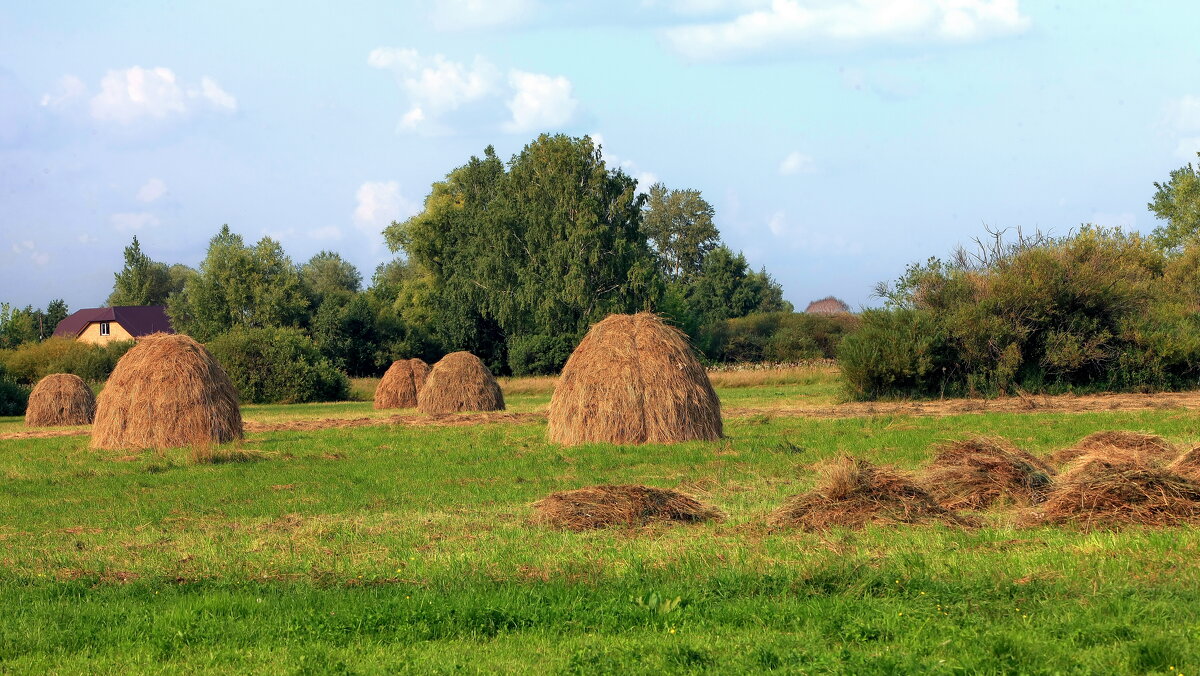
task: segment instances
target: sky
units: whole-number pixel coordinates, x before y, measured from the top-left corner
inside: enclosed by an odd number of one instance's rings
[[[507,159],[544,131],[599,139],[607,162],[637,179],[643,191],[657,180],[674,189],[697,189],[712,203],[724,241],[775,277],[797,309],[832,293],[855,307],[876,306],[875,284],[896,279],[908,264],[948,253],[991,230],[1020,228],[1064,235],[1086,222],[1150,232],[1158,223],[1146,207],[1155,185],[1200,152],[1200,3],[994,0],[457,0],[396,2],[0,2],[0,302],[41,307],[60,297],[73,309],[103,305],[132,236],[153,260],[197,266],[223,223],[251,243],[269,235],[299,264],[321,250],[335,250],[356,265],[368,281],[376,265],[392,258],[380,234],[384,225],[417,214],[432,184],[491,144]]]

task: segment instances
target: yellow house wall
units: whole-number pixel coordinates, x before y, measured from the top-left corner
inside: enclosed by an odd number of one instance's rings
[[[114,341],[132,340],[133,336],[127,331],[116,321],[110,321],[110,335],[104,336],[100,335],[100,322],[92,322],[78,335],[78,340],[85,342],[96,344],[105,344]]]

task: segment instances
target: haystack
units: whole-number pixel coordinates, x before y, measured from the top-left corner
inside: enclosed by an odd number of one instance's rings
[[[417,397],[417,409],[428,414],[442,414],[469,411],[493,411],[505,409],[504,399],[498,383],[480,359],[469,352],[462,351],[448,354],[433,366],[425,380],[425,384],[419,389]]]
[[[25,425],[30,426],[49,426],[88,425],[92,423],[96,408],[96,400],[91,390],[80,377],[72,374],[59,373],[46,376],[37,383],[30,394],[25,415]]]
[[[1169,469],[1175,473],[1195,481],[1200,481],[1200,445],[1181,455],[1169,465]]]
[[[424,383],[430,371],[428,364],[421,359],[413,358],[411,359],[394,361],[382,378],[375,392],[373,405],[375,409],[410,408],[417,406],[417,394]]]
[[[794,496],[770,516],[772,525],[816,531],[837,527],[859,528],[869,523],[887,524],[938,521],[963,525],[971,523],[939,505],[930,494],[918,486],[906,475],[894,469],[876,466],[868,461],[842,455],[818,467],[818,483],[812,491]]]
[[[1164,464],[1180,453],[1174,445],[1157,435],[1119,430],[1111,430],[1098,432],[1088,435],[1071,447],[1057,451],[1050,456],[1051,461],[1060,465],[1069,463],[1081,457],[1102,449],[1115,449],[1132,453],[1151,464]]]
[[[722,520],[725,516],[719,509],[702,503],[684,493],[638,485],[602,485],[554,493],[535,503],[536,521],[550,526],[578,531],[615,526],[639,526],[657,522],[674,522],[693,523],[711,520]]]
[[[923,471],[919,482],[943,508],[982,510],[998,502],[1027,506],[1044,501],[1056,471],[1040,459],[999,439],[975,438],[941,445],[937,456]]]
[[[1200,484],[1163,467],[1147,463],[1145,459],[1128,452],[1117,451],[1083,456],[1074,462],[1068,471],[1064,473],[1044,505],[1041,520],[1046,523],[1078,523],[1086,526],[1131,524],[1166,525],[1200,520]]]
[[[649,312],[632,315],[612,315],[592,327],[566,363],[549,405],[547,430],[550,441],[568,445],[595,442],[623,444],[662,443],[720,439],[723,434],[719,400],[684,334]]]
[[[119,360],[99,397],[91,444],[93,448],[114,449],[120,448],[155,449],[216,444],[243,438],[243,428],[236,391],[226,372],[206,348],[185,335],[157,333],[143,338]]]

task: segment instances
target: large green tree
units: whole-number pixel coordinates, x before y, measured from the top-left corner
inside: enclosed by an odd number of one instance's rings
[[[345,303],[361,288],[362,276],[356,267],[337,253],[329,251],[322,251],[316,254],[300,267],[300,273],[313,306],[318,307],[327,300]]]
[[[705,256],[720,244],[720,234],[713,221],[715,211],[697,189],[669,190],[661,183],[656,183],[650,187],[644,211],[643,229],[654,248],[658,257],[660,268],[667,280],[687,283],[700,273]]]
[[[763,270],[757,272],[751,271],[743,254],[734,252],[725,245],[719,245],[705,256],[700,270],[689,285],[679,284],[679,292],[688,311],[698,325],[702,327],[726,319],[742,317],[752,313],[793,311],[792,305],[783,299],[781,287]]]
[[[1153,235],[1155,242],[1165,249],[1178,249],[1190,241],[1196,241],[1200,232],[1200,175],[1194,165],[1189,164],[1171,172],[1169,181],[1162,183],[1155,182],[1156,192],[1152,200],[1147,206],[1159,219],[1165,220],[1166,224],[1155,229]]]
[[[139,240],[134,236],[130,245],[125,248],[124,255],[125,263],[123,269],[115,274],[114,287],[106,301],[107,306],[131,306],[164,305],[171,294],[180,290],[183,285],[175,286],[176,282],[181,281],[177,275],[173,276],[170,268],[164,263],[154,261],[141,250]]]
[[[188,280],[181,292],[169,297],[168,312],[176,329],[202,341],[208,341],[233,328],[294,327],[303,325],[308,320],[309,304],[300,275],[277,241],[265,237],[252,247],[245,244],[241,236],[233,233],[226,224],[210,242],[207,254],[196,276]]]
[[[390,247],[407,253],[410,264],[427,271],[431,281],[430,304],[438,337],[451,349],[471,349],[495,364],[505,365],[510,344],[554,335],[573,342],[590,324],[613,312],[631,312],[652,307],[661,291],[653,256],[641,227],[643,197],[637,194],[635,181],[620,170],[609,170],[590,138],[542,135],[504,165],[491,147],[434,185],[422,212],[402,224],[394,223],[384,231]]]

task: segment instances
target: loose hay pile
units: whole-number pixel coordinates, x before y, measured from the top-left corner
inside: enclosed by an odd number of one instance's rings
[[[226,372],[206,348],[185,335],[160,333],[144,337],[120,359],[99,396],[91,446],[102,449],[161,449],[224,443],[243,438],[243,428],[236,391]]]
[[[1147,464],[1144,459],[1128,452],[1089,455],[1078,459],[1062,477],[1044,505],[1040,521],[1047,523],[1077,523],[1085,525],[1119,525],[1123,524],[1170,525],[1200,519],[1200,484],[1163,467]]]
[[[1041,459],[1001,441],[983,438],[976,438],[943,445],[935,458],[925,469],[921,477],[921,484],[943,508],[982,510],[999,502],[1027,506],[1044,501],[1052,483],[1055,471]]]
[[[1164,464],[1177,455],[1179,451],[1175,446],[1158,435],[1119,430],[1097,432],[1086,436],[1070,448],[1057,451],[1050,456],[1051,461],[1059,465],[1070,463],[1079,458],[1103,449],[1116,449],[1129,452],[1152,464]]]
[[[680,492],[637,485],[602,485],[553,493],[534,504],[536,521],[550,526],[580,531],[615,526],[639,526],[657,522],[676,522],[693,523],[711,520],[722,520],[725,516],[719,509],[702,503]]]
[[[867,524],[918,523],[936,521],[964,525],[969,523],[938,504],[929,493],[917,486],[905,475],[891,468],[878,467],[866,460],[841,455],[818,468],[818,485],[810,492],[794,496],[770,517],[772,525],[815,531],[838,527],[858,528]]]
[[[1195,481],[1200,481],[1200,445],[1181,455],[1169,465],[1169,469],[1177,474]]]
[[[592,327],[568,360],[550,402],[547,433],[551,441],[567,445],[595,442],[624,444],[671,443],[692,440],[717,440],[723,436],[720,404],[707,375],[683,334],[649,312],[632,315],[612,315]]]
[[[421,359],[413,358],[411,359],[394,361],[382,378],[375,392],[373,408],[377,409],[410,408],[417,406],[417,394],[424,383],[430,371],[430,367]]]
[[[505,402],[498,383],[480,359],[469,352],[461,351],[446,355],[431,369],[417,396],[417,409],[426,414],[441,414],[471,411],[493,411],[505,409]]]
[[[60,373],[48,375],[37,383],[30,394],[25,415],[25,425],[30,426],[51,426],[88,425],[92,423],[96,408],[96,400],[90,388],[77,375]]]

